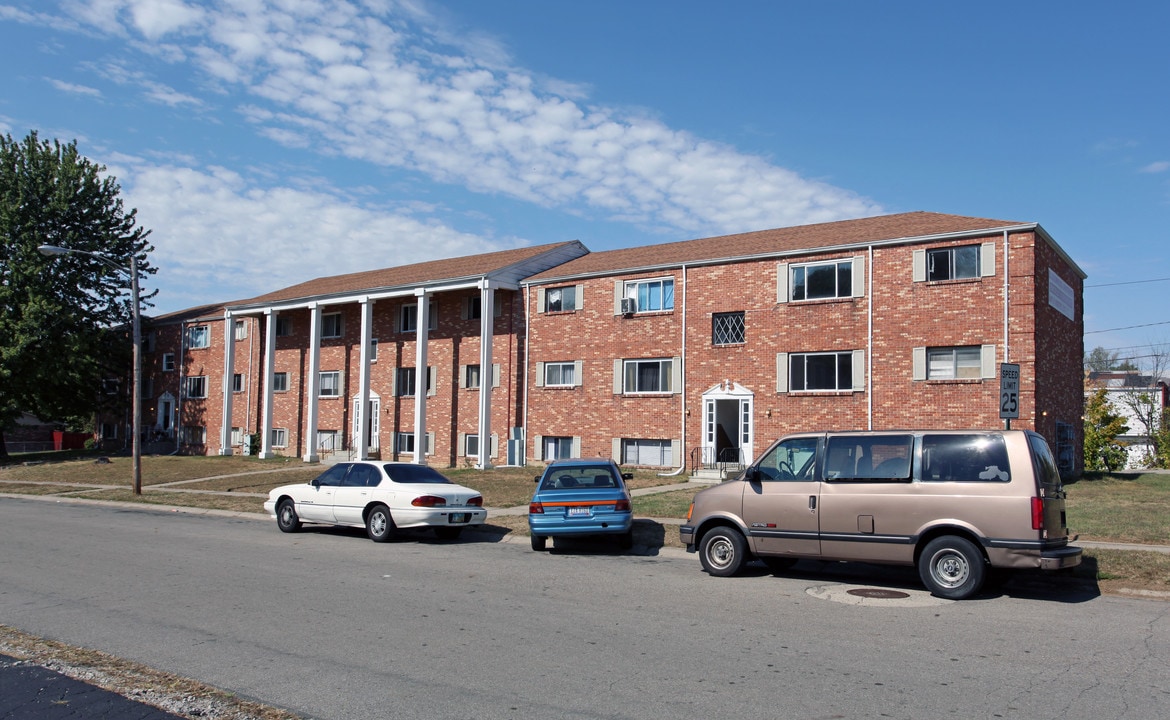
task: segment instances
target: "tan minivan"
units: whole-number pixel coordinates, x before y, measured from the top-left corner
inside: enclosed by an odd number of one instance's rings
[[[1024,568],[1061,569],[1080,564],[1081,548],[1069,545],[1064,494],[1056,464],[1044,438],[1030,430],[838,432],[790,435],[779,440],[737,479],[700,491],[679,534],[688,551],[698,550],[703,568],[711,575],[731,576],[754,556],[776,573],[804,558],[917,566],[923,584],[936,596],[961,600],[979,592],[988,578],[1004,579],[1011,570]]]

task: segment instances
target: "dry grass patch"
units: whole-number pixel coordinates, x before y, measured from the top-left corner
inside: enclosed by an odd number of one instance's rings
[[[147,505],[160,505],[255,513],[263,513],[263,503],[265,498],[214,494],[158,491],[148,491],[136,496],[128,489],[85,492],[84,498],[94,500],[136,503]]]
[[[271,470],[304,465],[299,459],[281,458],[266,460],[242,456],[143,456],[141,460],[143,486],[248,472]],[[0,481],[22,480],[105,485],[131,485],[131,458],[127,456],[108,456],[108,462],[100,462],[90,458],[56,462],[52,460],[33,465],[11,465],[0,468]]]

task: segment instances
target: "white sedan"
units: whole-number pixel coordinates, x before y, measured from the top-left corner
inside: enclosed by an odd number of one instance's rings
[[[386,542],[392,539],[397,528],[431,527],[440,539],[456,539],[467,525],[482,524],[486,518],[482,496],[474,490],[454,483],[430,467],[404,463],[366,461],[336,464],[308,483],[282,486],[271,490],[264,507],[283,532],[297,532],[303,523],[319,523],[351,527],[365,527],[368,535],[374,542]]]

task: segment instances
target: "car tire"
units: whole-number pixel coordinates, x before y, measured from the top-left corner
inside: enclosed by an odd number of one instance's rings
[[[379,503],[371,508],[367,514],[366,521],[366,526],[368,537],[375,542],[383,543],[392,540],[395,534],[396,527],[388,507]]]
[[[618,539],[619,548],[626,550],[633,548],[633,530],[631,529],[620,535]]]
[[[745,538],[738,530],[724,525],[712,529],[705,533],[700,543],[699,554],[703,569],[710,575],[721,577],[733,576],[740,571],[746,561],[747,551]]]
[[[943,536],[930,541],[924,548],[919,558],[918,567],[921,580],[932,595],[946,599],[959,600],[968,598],[979,592],[983,586],[986,573],[985,559],[979,549],[971,541],[955,536]]]
[[[772,574],[780,574],[794,566],[797,561],[797,558],[785,557],[779,557],[773,556],[759,558]]]
[[[546,545],[547,537],[534,534],[530,535],[531,547],[533,551],[542,551],[546,550]]]
[[[439,539],[446,540],[455,540],[459,538],[462,533],[463,529],[462,527],[436,527],[434,530],[435,534]]]
[[[289,499],[284,499],[278,504],[276,512],[278,528],[283,532],[291,533],[301,530],[302,524],[296,511],[294,502]]]

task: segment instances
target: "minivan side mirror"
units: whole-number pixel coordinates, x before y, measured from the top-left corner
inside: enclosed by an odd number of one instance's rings
[[[759,475],[758,468],[754,466],[747,467],[742,475],[743,480],[751,483],[759,482]]]

